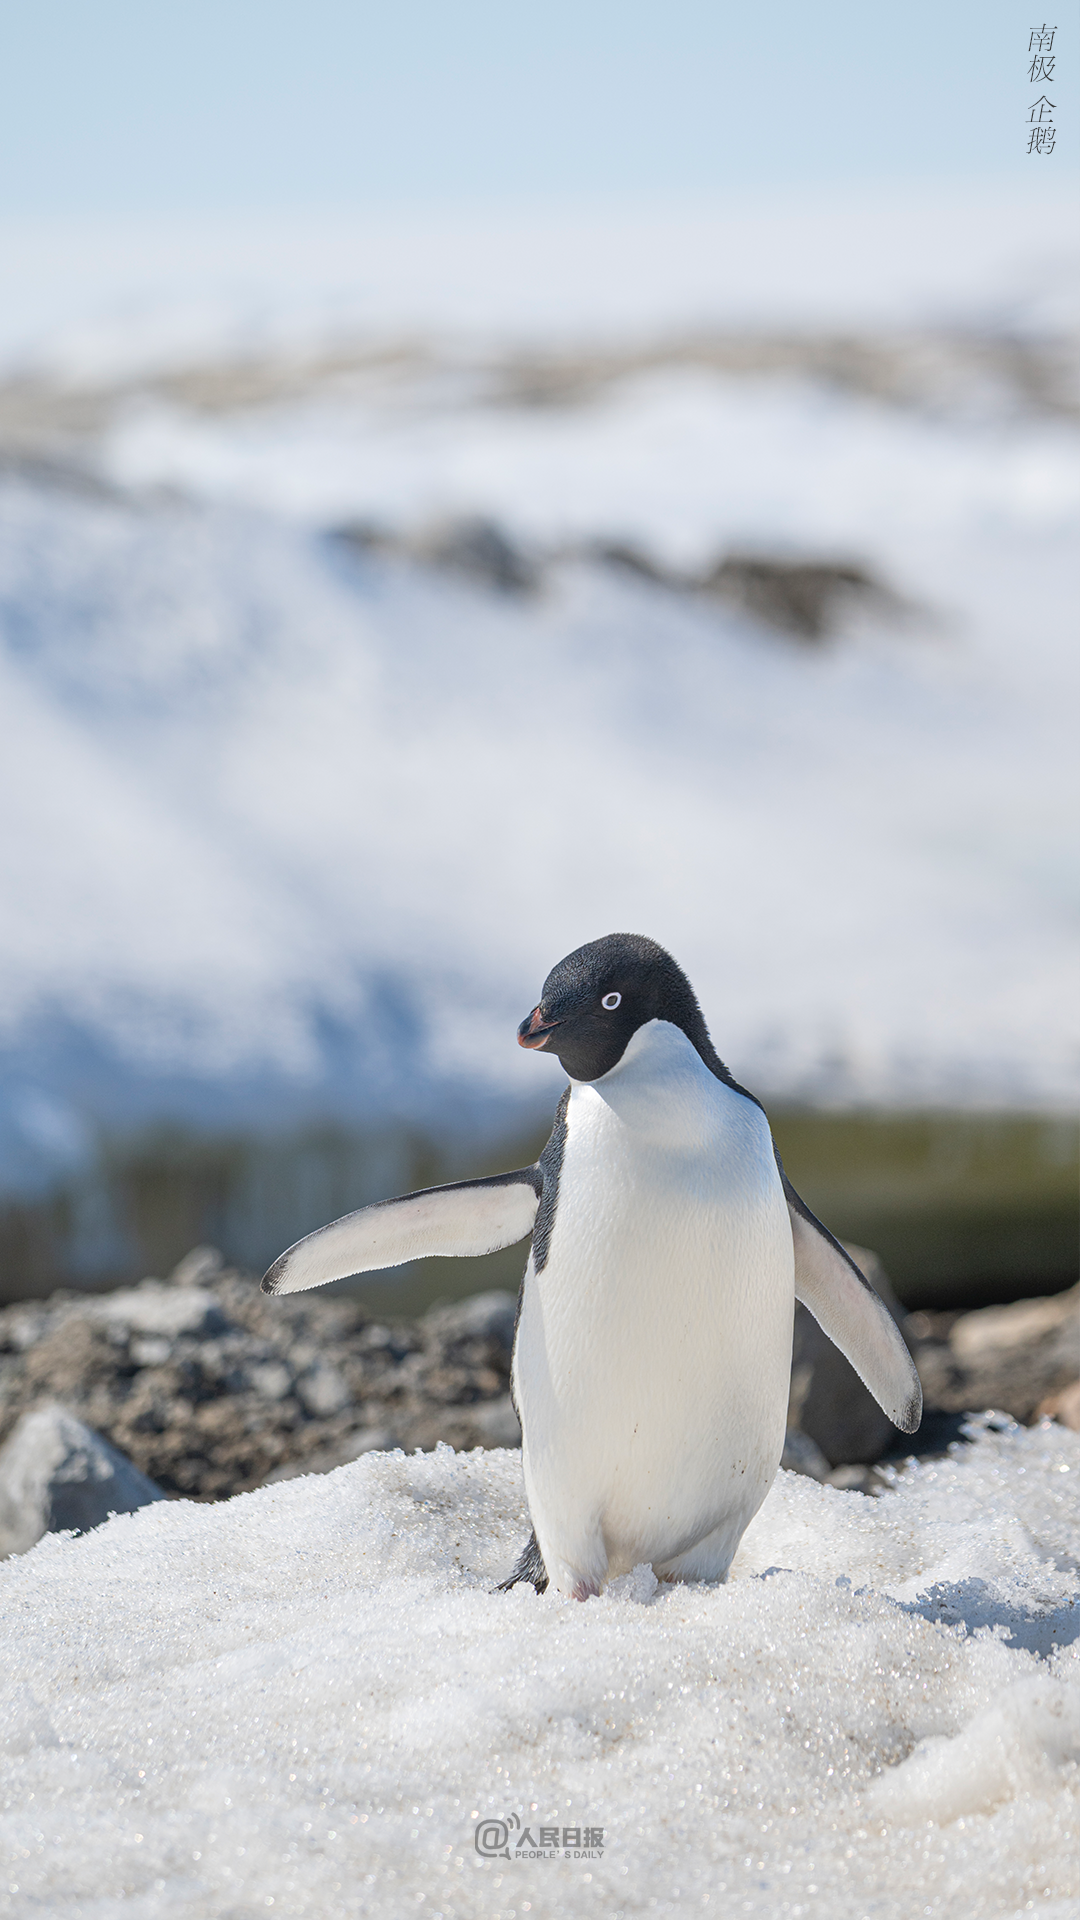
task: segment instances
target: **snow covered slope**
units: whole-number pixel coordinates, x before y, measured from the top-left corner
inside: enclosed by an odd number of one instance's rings
[[[824,1920],[903,1920],[928,1911],[938,1920],[1068,1920],[1078,1891],[1074,1842],[1080,1762],[1080,1694],[1074,1568],[1080,1544],[1078,1437],[1052,1425],[983,1435],[957,1458],[918,1468],[877,1501],[783,1473],[746,1538],[727,1587],[658,1587],[643,1567],[586,1605],[491,1589],[513,1558],[526,1526],[517,1454],[375,1455],[326,1477],[290,1482],[215,1506],[163,1502],[78,1540],[55,1536],[0,1570],[6,1632],[0,1658],[1,1912],[12,1916],[126,1913],[142,1920],[249,1914],[508,1916],[712,1912]],[[570,1829],[570,1857],[539,1857],[543,1828]]]
[[[54,372],[7,383],[0,411],[21,451],[0,488],[0,886],[0,1007],[5,1165],[16,1187],[84,1154],[92,1131],[157,1118],[272,1128],[305,1116],[440,1118],[467,1105],[551,1099],[555,1070],[519,1055],[511,1032],[552,963],[577,943],[623,927],[668,943],[696,982],[720,1052],[762,1093],[817,1100],[1059,1107],[1074,1099],[1080,1036],[1072,979],[1075,520],[1080,469],[1074,420],[1037,388],[1040,351],[1016,234],[1009,279],[976,221],[980,272],[967,260],[967,332],[778,343],[774,335],[649,336],[612,338],[597,346],[598,314],[568,298],[546,349],[519,346],[529,307],[502,314],[505,335],[263,350],[257,328],[203,361],[140,376],[138,325],[109,366],[56,345]],[[824,645],[806,646],[724,603],[600,561],[595,549],[615,542],[685,580],[731,553],[857,563],[894,595],[852,610]],[[503,592],[418,559],[433,524],[468,514],[493,519],[536,571],[535,591]],[[882,312],[930,311],[927,287],[904,302],[879,260]],[[349,545],[332,536],[343,525],[383,528],[390,544]],[[938,283],[938,310],[957,310],[960,268]]]
[[[0,363],[26,373],[48,370],[77,386],[252,352],[296,351],[350,332],[400,340],[437,335],[462,341],[641,338],[698,326],[837,328],[863,332],[916,325],[974,325],[1014,335],[1075,326],[1079,262],[1073,241],[1074,189],[1043,176],[1020,186],[917,184],[730,193],[714,203],[527,203],[482,209],[304,210],[290,213],[88,221],[4,221],[0,226]]]

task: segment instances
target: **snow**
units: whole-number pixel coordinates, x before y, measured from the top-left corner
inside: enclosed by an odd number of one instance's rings
[[[903,1474],[877,1501],[783,1473],[748,1533],[726,1587],[662,1587],[641,1567],[586,1605],[492,1587],[513,1559],[526,1526],[518,1454],[371,1455],[328,1476],[284,1483],[216,1506],[163,1502],[79,1539],[55,1535],[4,1567],[2,1913],[138,1916],[288,1914],[562,1915],[692,1911],[881,1920],[1009,1920],[1025,1911],[1065,1920],[1077,1895],[1074,1838],[1080,1755],[1076,1585],[1080,1440],[1048,1422],[1029,1431],[984,1418],[971,1447]],[[518,1840],[544,1826],[604,1828],[600,1858],[516,1858]],[[481,1859],[473,1835],[480,1820],[506,1820],[510,1858]]]
[[[467,341],[605,338],[706,326],[882,329],[922,324],[985,324],[1019,333],[1073,325],[1078,287],[1072,192],[1043,178],[1024,187],[927,184],[728,194],[715,202],[584,202],[463,209],[283,213],[90,221],[4,221],[0,227],[0,363],[82,384],[240,351],[298,349],[358,330],[379,339],[440,335]]]
[[[707,326],[881,329],[922,324],[986,324],[1020,334],[1074,324],[1078,285],[1071,191],[1040,179],[1036,186],[897,186],[729,195],[714,203],[523,204],[504,208],[251,214],[196,219],[5,221],[0,225],[0,364],[30,374],[51,373],[76,386],[239,352],[300,350],[358,330],[381,340],[437,334],[467,341],[605,338]]]
[[[670,946],[695,981],[721,1052],[760,1091],[789,1097],[1062,1106],[1074,1097],[1078,1046],[1068,874],[1072,867],[1075,666],[1068,615],[1077,452],[1067,430],[1032,422],[966,428],[784,383],[674,378],[632,383],[589,410],[539,422],[467,406],[420,426],[359,411],[334,421],[353,466],[335,472],[320,423],[189,421],[176,438],[118,427],[109,456],[129,484],[181,481],[194,498],[83,499],[11,480],[0,535],[6,752],[3,941],[6,1046],[16,1052],[29,1033],[55,1031],[58,1016],[99,1037],[113,1088],[139,1074],[214,1084],[244,1119],[263,1106],[268,1079],[282,1112],[437,1108],[450,1084],[523,1098],[548,1084],[511,1032],[550,967],[574,945],[616,928],[642,930]],[[856,554],[914,605],[894,624],[866,619],[844,641],[815,654],[746,621],[580,561],[557,565],[537,598],[515,600],[424,573],[406,562],[348,555],[321,528],[384,501],[388,519],[415,525],[436,502],[445,510],[499,510],[535,546],[627,533],[674,564],[696,564],[731,545]],[[93,1089],[80,1108],[72,1066],[31,1037],[8,1079],[23,1103],[35,1089],[74,1131],[106,1096]],[[339,1032],[354,1034],[352,1082],[331,1065]],[[389,985],[403,1032],[373,1015]]]
[[[0,487],[0,800],[2,1136],[7,1182],[20,1186],[85,1157],[99,1128],[164,1118],[246,1128],[326,1116],[433,1120],[550,1102],[556,1081],[513,1046],[513,1029],[563,952],[617,927],[646,932],[671,947],[697,987],[721,1054],[761,1094],[793,1100],[1061,1108],[1075,1102],[1080,1032],[1074,985],[1075,524],[1080,475],[1075,424],[1029,405],[957,346],[945,383],[904,405],[791,368],[736,376],[682,351],[692,325],[900,327],[945,321],[1029,340],[1072,314],[1073,265],[1052,203],[885,201],[528,221],[434,229],[408,224],[236,234],[103,248],[98,272],[42,229],[22,235],[23,319],[0,348],[35,376],[10,392],[54,404],[78,388],[99,408],[75,449],[91,482],[10,471]],[[901,618],[866,612],[816,652],[723,609],[581,559],[581,548],[615,538],[686,571],[734,549],[862,562],[905,602]],[[461,513],[490,515],[547,568],[537,596],[499,595],[397,557],[346,551],[328,530],[366,519],[406,536]],[[505,385],[508,352],[585,342],[608,373],[542,408]],[[266,380],[255,400],[205,403],[150,377],[170,365],[218,378],[230,353],[253,356]],[[183,286],[210,317],[184,333]],[[655,364],[635,372],[625,353],[647,339]],[[335,371],[334,339],[360,353]]]

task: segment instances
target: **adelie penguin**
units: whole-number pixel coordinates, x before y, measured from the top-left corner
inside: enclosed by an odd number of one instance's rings
[[[480,1255],[533,1235],[520,1297],[512,1370],[533,1536],[503,1586],[523,1580],[581,1600],[597,1593],[606,1580],[647,1562],[662,1579],[723,1580],[745,1529],[774,1481],[784,1445],[795,1301],[803,1301],[899,1429],[913,1433],[921,1417],[920,1380],[892,1317],[846,1252],[803,1203],[784,1174],[762,1106],[735,1081],[714,1050],[691,985],[671,956],[647,938],[617,933],[576,950],[555,966],[518,1034],[521,1046],[557,1055],[569,1077],[550,1138],[535,1166],[372,1204],[308,1236],[279,1257],[262,1282],[269,1294],[292,1292],[431,1255]]]

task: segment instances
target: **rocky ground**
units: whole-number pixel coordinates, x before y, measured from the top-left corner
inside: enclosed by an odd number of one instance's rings
[[[373,1447],[433,1448],[441,1439],[456,1447],[515,1444],[520,1436],[507,1389],[515,1303],[510,1295],[491,1294],[430,1314],[421,1322],[382,1324],[349,1298],[317,1292],[270,1300],[252,1277],[227,1269],[213,1252],[196,1251],[168,1279],[92,1298],[62,1291],[46,1301],[17,1304],[0,1312],[0,1441],[42,1397],[60,1401],[171,1494],[218,1499],[292,1473],[326,1469]]]
[[[300,1473],[325,1471],[376,1448],[432,1449],[440,1440],[458,1448],[516,1445],[521,1437],[508,1389],[515,1302],[507,1293],[489,1293],[431,1311],[420,1321],[383,1323],[349,1297],[318,1292],[276,1299],[262,1295],[255,1278],[226,1268],[217,1254],[201,1248],[185,1258],[170,1278],[96,1297],[64,1293],[0,1310],[0,1505],[21,1499],[3,1490],[17,1452],[25,1479],[29,1436],[45,1429],[26,1422],[49,1404],[63,1409],[111,1447],[166,1495],[216,1499]],[[883,1484],[878,1463],[917,1450],[941,1450],[959,1434],[964,1415],[991,1408],[1026,1423],[1048,1416],[1080,1429],[1080,1291],[962,1314],[902,1314],[873,1255],[855,1250],[905,1331],[917,1359],[926,1397],[924,1428],[913,1444],[895,1433],[842,1358],[800,1308],[796,1329],[786,1464],[842,1486],[872,1491]],[[7,1551],[26,1538],[26,1519],[10,1522]]]

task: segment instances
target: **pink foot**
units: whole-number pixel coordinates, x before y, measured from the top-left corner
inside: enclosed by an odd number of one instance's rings
[[[584,1601],[591,1597],[598,1597],[600,1593],[600,1583],[592,1578],[583,1577],[577,1581],[573,1588],[571,1597],[577,1601]]]

